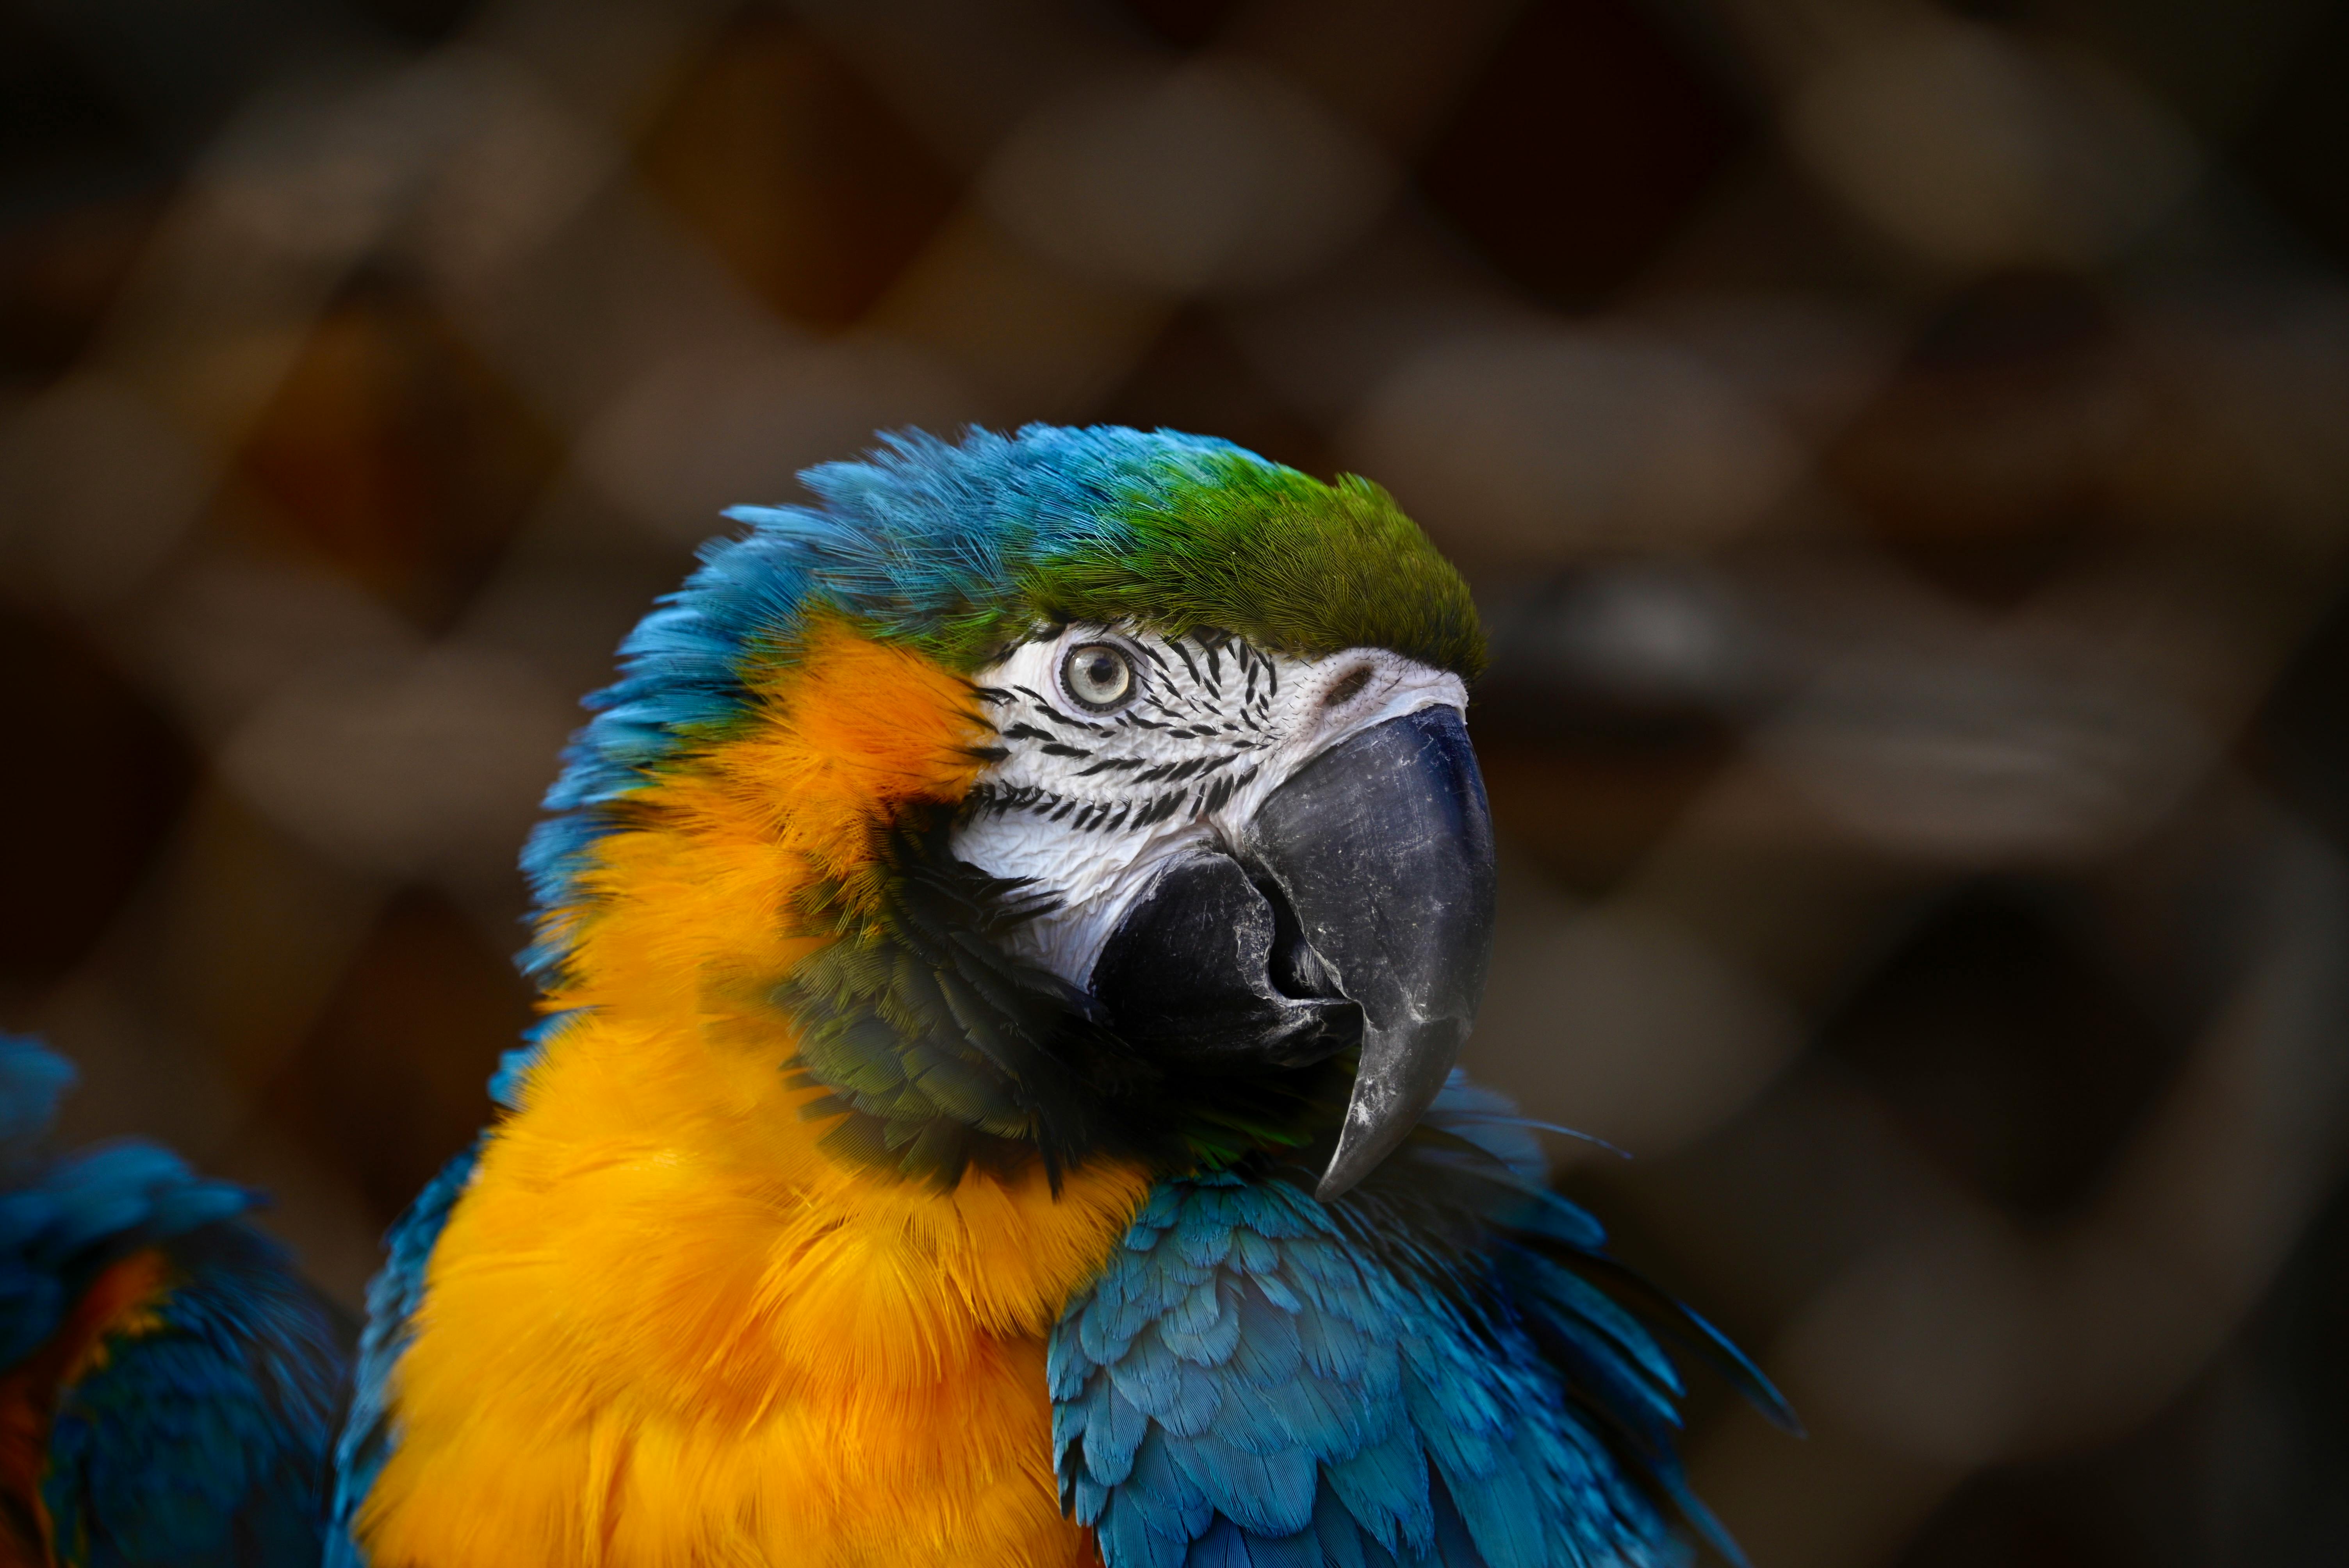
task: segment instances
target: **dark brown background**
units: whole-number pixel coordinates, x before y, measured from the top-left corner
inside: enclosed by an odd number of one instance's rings
[[[8,0],[0,40],[0,1024],[45,1032],[85,1068],[74,1135],[142,1131],[278,1195],[277,1221],[331,1288],[355,1300],[383,1225],[487,1113],[481,1080],[525,1019],[512,858],[581,693],[729,500],[786,498],[801,465],[854,451],[876,426],[1102,419],[1221,433],[1320,474],[1353,468],[1388,483],[1472,573],[1500,654],[1474,718],[1506,840],[1505,930],[1475,1068],[1637,1160],[1560,1140],[1565,1175],[1641,1262],[1754,1346],[1814,1427],[1797,1444],[1702,1387],[1689,1445],[1702,1485],[1764,1568],[2341,1563],[2349,1560],[2349,1204],[2344,1204],[2349,506],[2349,15],[2313,0],[1403,0],[1028,5],[990,0]]]

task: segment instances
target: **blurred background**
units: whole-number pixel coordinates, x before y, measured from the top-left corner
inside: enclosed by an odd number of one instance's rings
[[[1705,1387],[1690,1439],[1700,1483],[1763,1568],[2349,1563],[2349,10],[2302,0],[5,0],[0,43],[0,1026],[43,1031],[84,1067],[72,1135],[142,1131],[277,1194],[276,1224],[355,1303],[388,1221],[488,1114],[481,1081],[527,1018],[512,859],[582,694],[729,501],[787,499],[798,467],[857,450],[875,427],[1104,420],[1223,434],[1317,474],[1358,469],[1389,485],[1473,576],[1498,654],[1473,717],[1505,841],[1505,930],[1475,1068],[1636,1158],[1559,1140],[1564,1176],[1641,1264],[1754,1346],[1812,1427],[1796,1443]]]

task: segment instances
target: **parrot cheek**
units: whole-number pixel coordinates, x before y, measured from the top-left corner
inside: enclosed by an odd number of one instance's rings
[[[1374,724],[1315,758],[1268,796],[1227,853],[1204,847],[1172,862],[1126,913],[1092,971],[1090,988],[1130,1041],[1169,1059],[1213,1071],[1297,1067],[1359,1047],[1358,1072],[1342,1129],[1317,1194],[1330,1202],[1359,1181],[1411,1130],[1454,1067],[1482,996],[1495,921],[1494,845],[1485,791],[1459,710],[1445,705]]]

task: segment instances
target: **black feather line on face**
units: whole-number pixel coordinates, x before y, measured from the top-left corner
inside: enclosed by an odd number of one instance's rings
[[[1111,727],[1083,719],[1061,709],[1049,698],[1023,685],[1012,688],[1028,699],[1028,707],[1048,721],[1089,734],[1104,735],[1112,732]]]
[[[950,1190],[971,1166],[1007,1174],[1040,1161],[1056,1189],[1067,1171],[1092,1157],[1118,1158],[1165,1173],[1234,1163],[1257,1151],[1298,1148],[1343,1115],[1350,1063],[1215,1075],[1182,1074],[1144,1057],[1112,1031],[1090,996],[1003,947],[1009,932],[1052,907],[1025,882],[994,877],[951,856],[947,819],[889,833],[876,871],[854,885],[830,883],[812,893],[800,912],[802,933],[833,938],[772,988],[771,1001],[798,1026],[797,1081],[830,1091],[802,1109],[811,1119],[842,1119],[822,1141],[833,1154]]]
[[[1182,662],[1191,679],[1194,686],[1201,685],[1201,676],[1196,665],[1179,641],[1168,645]]]

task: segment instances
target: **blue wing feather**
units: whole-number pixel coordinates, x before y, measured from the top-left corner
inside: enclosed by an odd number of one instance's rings
[[[1604,1235],[1585,1212],[1546,1191],[1539,1147],[1502,1100],[1455,1078],[1428,1118],[1434,1132],[1354,1197],[1326,1207],[1288,1180],[1221,1171],[1161,1183],[1092,1286],[1070,1305],[1050,1342],[1055,1455],[1065,1507],[1096,1530],[1107,1568],[1318,1564],[1381,1568],[1639,1568],[1687,1561],[1664,1510],[1687,1493],[1670,1445],[1682,1384],[1670,1358],[1640,1319],[1554,1254],[1596,1253]]]
[[[453,1207],[472,1176],[486,1134],[447,1163],[414,1201],[386,1238],[386,1262],[368,1287],[367,1325],[360,1339],[348,1411],[335,1449],[334,1487],[328,1508],[325,1568],[367,1568],[367,1558],[354,1532],[358,1511],[398,1441],[390,1408],[392,1370],[411,1339],[413,1318],[421,1303],[429,1259]],[[489,1089],[494,1101],[507,1109],[514,1109],[528,1073],[553,1036],[577,1015],[564,1012],[549,1015],[527,1033],[524,1045],[505,1052]]]
[[[257,1204],[257,1196],[231,1184],[201,1179],[170,1150],[137,1140],[103,1144],[59,1158],[43,1146],[59,1099],[74,1079],[72,1067],[31,1038],[0,1036],[0,1367],[18,1364],[50,1338],[87,1286],[109,1265],[135,1251],[240,1214]]]
[[[335,1449],[335,1483],[328,1509],[325,1568],[366,1568],[367,1559],[354,1532],[357,1512],[398,1441],[389,1405],[391,1371],[411,1338],[411,1321],[422,1299],[427,1265],[450,1212],[472,1173],[481,1143],[475,1144],[450,1161],[418,1197],[387,1237],[387,1260],[367,1290],[368,1318],[360,1341],[348,1413]]]
[[[60,1562],[81,1568],[168,1563],[196,1568],[316,1563],[326,1458],[346,1384],[347,1326],[299,1278],[287,1253],[241,1219],[260,1200],[244,1189],[199,1177],[171,1151],[139,1141],[117,1141],[58,1157],[44,1146],[58,1101],[75,1077],[70,1066],[33,1040],[0,1036],[0,1365],[21,1373],[12,1392],[47,1429],[46,1466],[36,1483]],[[89,1288],[118,1264],[150,1252],[160,1258],[164,1285],[156,1299],[134,1303],[138,1324],[91,1322],[98,1354],[83,1357],[61,1333]]]
[[[152,1309],[155,1326],[112,1341],[94,1368],[60,1392],[42,1491],[62,1562],[82,1568],[127,1568],[165,1563],[196,1568],[310,1564],[318,1560],[326,1458],[345,1392],[346,1325],[296,1277],[281,1248],[244,1226],[211,1226],[163,1249],[175,1283]]]

